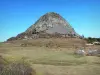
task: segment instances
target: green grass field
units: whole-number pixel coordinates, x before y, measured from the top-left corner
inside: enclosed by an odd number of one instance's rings
[[[14,61],[19,60],[22,58],[29,63],[30,63],[32,67],[36,70],[37,74],[38,75],[100,75],[100,57],[94,56],[82,56],[76,55],[74,54],[74,50],[65,48],[52,48],[32,46],[33,47],[24,47],[16,46],[18,47],[11,45],[13,46],[7,46],[7,44],[0,44],[0,55],[1,55],[6,59],[10,61]]]

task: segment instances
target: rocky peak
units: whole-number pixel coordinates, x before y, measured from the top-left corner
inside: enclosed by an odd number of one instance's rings
[[[20,39],[18,38],[23,39],[24,37],[31,38],[35,36],[33,35],[34,33],[36,37],[38,35],[40,38],[41,36],[41,34],[37,34],[42,32],[43,34],[48,34],[49,35],[50,33],[50,36],[55,34],[55,32],[58,36],[58,33],[61,37],[62,35],[67,36],[72,36],[70,37],[75,36],[80,36],[75,32],[74,28],[72,28],[70,24],[61,16],[57,13],[53,12],[48,12],[50,13],[47,13],[44,15],[40,17],[41,18],[34,23],[36,24],[31,25],[26,31],[18,35],[14,38],[12,39],[17,39],[15,38]],[[44,36],[46,35],[42,35]]]
[[[38,31],[36,32],[45,31],[48,33],[53,33],[57,32],[63,34],[69,34],[67,33],[71,34],[70,33],[74,34],[76,32],[74,30],[66,20],[58,14],[54,12],[51,12],[47,13],[41,17],[40,18],[37,22],[26,30],[26,33],[34,32],[34,30]]]

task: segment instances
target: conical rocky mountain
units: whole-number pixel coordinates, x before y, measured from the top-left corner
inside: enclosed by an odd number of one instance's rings
[[[48,33],[52,34],[56,32],[62,34],[76,34],[76,32],[74,30],[66,20],[58,14],[53,12],[49,12],[51,13],[48,13],[44,15],[33,25],[26,30],[26,33],[34,32],[35,29],[37,31],[35,32],[46,31],[44,32]]]
[[[22,39],[29,38],[27,39],[32,38],[30,39],[39,37],[44,36],[45,37],[46,35],[46,38],[48,34],[48,37],[52,35],[57,34],[58,37],[58,33],[61,38],[61,36],[66,37],[78,37],[79,36],[67,21],[62,17],[58,14],[53,12],[48,12],[50,13],[47,13],[41,17],[40,18],[36,23],[31,26],[24,32],[18,35],[14,38],[15,37],[9,39]]]

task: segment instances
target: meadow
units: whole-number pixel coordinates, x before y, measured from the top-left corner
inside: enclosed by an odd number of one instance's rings
[[[68,45],[63,47],[62,45],[61,47],[57,46],[58,47],[52,46],[53,47],[49,46],[50,47],[46,46],[24,46],[24,47],[19,45],[19,43],[13,44],[16,42],[11,43],[12,42],[8,43],[1,43],[0,46],[0,55],[4,57],[6,60],[10,61],[14,61],[18,60],[23,59],[30,64],[32,68],[36,70],[36,75],[100,75],[100,57],[96,56],[85,56],[75,55],[74,52],[76,50],[76,46],[75,48],[71,48],[71,46],[69,49]],[[61,44],[61,40],[60,43],[57,44],[60,44]],[[56,45],[57,43],[55,41]],[[62,42],[63,43],[65,40]],[[60,41],[56,41],[58,42]],[[24,43],[26,43],[25,41]]]

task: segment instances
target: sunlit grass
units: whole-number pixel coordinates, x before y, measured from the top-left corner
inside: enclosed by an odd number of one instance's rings
[[[31,64],[31,68],[32,66],[35,70],[36,68],[37,75],[48,75],[46,74],[51,75],[100,75],[100,70],[99,72],[100,66],[100,57],[98,56],[85,56],[75,55],[74,53],[74,49],[55,47],[51,48],[53,47],[46,47],[40,46],[42,47],[36,46],[23,47],[17,46],[19,47],[15,46],[11,46],[11,45],[9,46],[4,46],[0,47],[0,54],[7,60],[11,62],[15,62],[17,60],[23,59],[28,62],[28,63]]]

